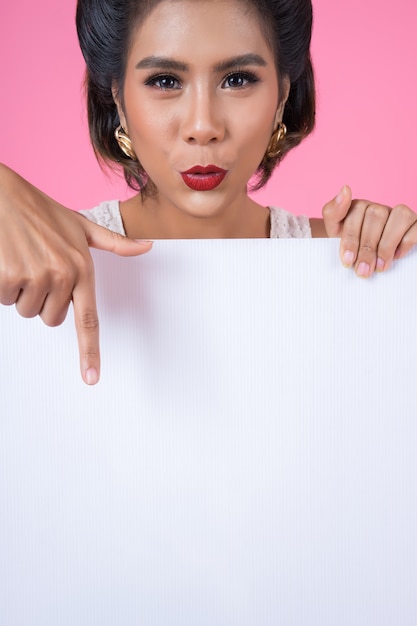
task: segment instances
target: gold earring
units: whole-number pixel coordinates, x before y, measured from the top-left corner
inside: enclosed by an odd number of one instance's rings
[[[271,138],[266,151],[265,156],[269,158],[277,158],[280,154],[282,149],[282,145],[280,146],[286,135],[287,129],[284,123],[280,122],[276,130],[271,137]]]
[[[120,124],[115,130],[114,133],[115,138],[122,152],[129,158],[135,161],[138,159],[136,155],[130,138],[124,130]]]

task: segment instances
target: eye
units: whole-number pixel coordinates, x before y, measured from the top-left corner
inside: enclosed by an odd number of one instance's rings
[[[158,75],[152,77],[147,80],[145,84],[148,86],[155,87],[164,91],[168,91],[182,88],[179,81],[175,76],[169,75]]]
[[[241,89],[246,87],[251,84],[258,82],[258,78],[254,74],[246,72],[235,72],[228,75],[225,79],[222,86],[223,87],[231,89]]]

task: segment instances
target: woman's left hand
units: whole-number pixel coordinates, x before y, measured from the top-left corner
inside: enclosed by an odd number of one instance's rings
[[[352,200],[352,192],[348,186],[344,186],[336,198],[325,205],[322,212],[325,227],[328,237],[341,237],[340,254],[342,262],[346,267],[353,267],[358,276],[366,278],[371,276],[374,271],[386,271],[391,265],[393,260],[404,257],[417,242],[417,214],[405,205],[400,204],[392,208],[365,200]]]

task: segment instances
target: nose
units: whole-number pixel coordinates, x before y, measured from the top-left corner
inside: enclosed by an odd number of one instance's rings
[[[184,141],[191,144],[206,145],[210,143],[221,141],[224,137],[225,131],[225,126],[220,103],[216,98],[216,94],[211,94],[206,90],[201,89],[189,94],[186,102],[183,101],[183,109],[182,134]]]

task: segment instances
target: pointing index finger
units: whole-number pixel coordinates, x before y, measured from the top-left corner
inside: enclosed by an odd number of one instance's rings
[[[87,276],[81,278],[73,291],[73,300],[74,316],[78,342],[81,374],[85,383],[92,386],[98,382],[100,374],[99,326],[99,323],[96,304],[95,289],[94,272],[90,272]]]

